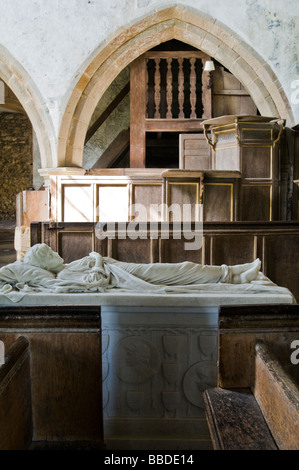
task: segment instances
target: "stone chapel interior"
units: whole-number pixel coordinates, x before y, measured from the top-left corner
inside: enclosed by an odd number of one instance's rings
[[[184,310],[183,300],[178,304],[143,305],[139,313],[135,299],[128,304],[117,304],[113,313],[111,305],[102,306],[102,335],[98,330],[98,315],[92,307],[85,318],[80,305],[72,305],[77,312],[43,312],[41,306],[24,305],[21,313],[3,311],[8,304],[1,304],[0,338],[6,338],[10,347],[18,337],[17,329],[23,332],[14,353],[30,348],[23,337],[29,338],[34,379],[28,380],[24,366],[21,379],[30,392],[30,429],[24,439],[36,437],[36,441],[99,442],[113,449],[123,445],[126,450],[138,440],[139,422],[147,446],[153,433],[153,446],[161,447],[161,433],[167,434],[167,445],[177,446],[182,428],[188,434],[192,417],[192,437],[186,439],[191,448],[211,448],[202,397],[198,398],[194,383],[196,374],[201,374],[201,387],[216,386],[216,374],[224,389],[249,387],[249,379],[243,369],[231,361],[234,355],[229,328],[236,328],[234,334],[246,335],[234,347],[247,343],[247,328],[282,347],[285,339],[297,334],[299,327],[294,310],[299,294],[298,272],[299,264],[299,129],[283,91],[277,87],[277,79],[266,62],[262,63],[250,48],[241,54],[243,43],[233,50],[219,35],[219,43],[214,55],[212,46],[200,49],[195,40],[196,34],[178,24],[176,34],[162,27],[162,15],[151,34],[146,35],[147,25],[140,35],[130,32],[126,40],[118,36],[119,47],[112,42],[110,64],[100,52],[75,84],[62,119],[54,162],[50,136],[46,137],[47,121],[43,111],[31,110],[36,104],[21,81],[17,86],[0,74],[0,267],[21,259],[32,244],[45,241],[68,263],[96,250],[121,261],[150,263],[193,261],[200,264],[229,265],[251,262],[259,257],[262,263],[262,272],[277,285],[289,289],[295,298],[294,305],[262,306],[260,318],[256,309],[250,310],[251,304],[240,307],[241,322],[235,326],[237,301],[231,311],[223,305],[223,360],[217,370],[216,338],[218,334],[218,310],[222,305],[205,303],[204,321],[196,347],[188,324],[177,324],[169,309]],[[191,208],[190,223],[203,222],[203,242],[199,250],[184,251],[182,238],[144,240],[112,239],[99,240],[96,235],[96,224],[142,222],[173,223],[179,220],[186,205]],[[146,347],[151,357],[152,383],[125,372],[120,354],[136,346],[140,354]],[[42,354],[64,354],[70,344],[65,368],[57,373],[55,386],[44,378],[50,398],[36,377],[43,376]],[[166,317],[159,336],[160,357],[147,334],[141,340],[142,328],[156,331],[152,318],[155,309]],[[270,362],[268,352],[263,345],[250,343],[250,355],[240,349],[240,358],[249,370],[249,356]],[[80,362],[78,373],[84,378],[77,390],[75,365],[71,357],[82,347],[90,363],[90,374]],[[160,414],[157,423],[150,423],[146,400],[149,396]],[[69,377],[68,399],[60,405],[58,392]],[[68,402],[72,411],[75,399],[82,417],[76,423],[72,412],[65,411]],[[104,385],[99,395],[94,394],[98,383],[94,377],[100,367]],[[186,312],[186,322],[192,321],[196,299],[191,299]],[[101,342],[107,346],[102,357],[94,358],[93,352]],[[103,398],[104,416],[99,434],[97,419],[102,419],[103,410],[97,401],[97,396]],[[253,80],[247,79],[256,67],[262,73]],[[130,344],[129,330],[140,336]],[[282,446],[283,439],[278,431],[275,446]],[[80,400],[88,392],[91,402],[82,404]],[[198,359],[196,350],[206,347],[206,352]],[[199,445],[195,437],[195,425],[199,427]],[[47,405],[52,412],[48,422],[45,412]],[[128,309],[139,317],[134,324]],[[119,395],[113,377],[113,367],[118,381]],[[124,323],[119,326],[114,318],[123,317]],[[258,390],[262,403],[266,392]],[[204,361],[209,362],[209,369],[201,368]],[[69,393],[71,388],[79,395],[75,398]],[[12,390],[12,403],[19,401]],[[126,430],[134,436],[131,441],[126,436]],[[299,431],[297,422],[293,422],[289,424]],[[42,336],[40,349],[35,345]],[[188,351],[188,363],[182,351]],[[170,340],[178,336],[177,344]],[[179,212],[168,210],[175,206]],[[51,332],[53,345],[47,335]],[[213,400],[212,393],[206,400]]]

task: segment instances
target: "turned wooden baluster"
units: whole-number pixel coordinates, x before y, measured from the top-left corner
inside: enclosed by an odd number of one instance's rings
[[[172,58],[167,58],[167,67],[166,86],[166,93],[167,109],[166,118],[172,118],[172,72],[171,70]]]
[[[147,59],[146,64],[146,76],[147,92],[146,109],[146,117],[149,118],[149,112],[150,94],[150,84],[149,67],[149,62]]]
[[[190,97],[191,111],[190,118],[195,120],[196,116],[196,81],[195,62],[196,58],[191,58],[190,61],[191,68],[190,75]]]
[[[178,93],[179,113],[179,118],[184,118],[184,112],[183,108],[184,100],[184,81],[183,62],[184,58],[178,58],[179,69],[178,78]]]
[[[154,80],[155,82],[155,91],[154,95],[155,105],[155,111],[154,118],[159,119],[160,117],[160,102],[161,98],[160,91],[160,67],[159,69],[160,62],[160,58],[155,58],[155,66],[156,64]]]

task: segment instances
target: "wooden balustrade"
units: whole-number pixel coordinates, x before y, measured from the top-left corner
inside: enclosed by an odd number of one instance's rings
[[[197,132],[202,131],[200,124],[202,120],[212,118],[212,101],[211,88],[208,87],[209,75],[204,69],[205,62],[211,58],[200,51],[160,51],[155,50],[147,52],[131,63],[130,70],[130,168],[146,168],[146,133],[175,132],[179,133],[186,132]]]
[[[207,75],[203,73],[205,61],[208,59],[203,53],[195,51],[189,52],[183,51],[169,52],[171,51],[161,52],[155,51],[145,54],[146,60],[147,88],[147,94],[146,117],[150,119],[203,119],[205,115],[210,115],[211,111],[208,100],[205,95],[211,94],[211,90],[207,88],[206,83]]]

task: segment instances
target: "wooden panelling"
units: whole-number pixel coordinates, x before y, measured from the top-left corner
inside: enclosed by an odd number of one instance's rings
[[[28,338],[23,337],[13,338],[9,342],[2,335],[2,340],[6,347],[6,363],[0,367],[0,450],[26,450],[31,442],[33,430],[32,427],[32,410],[31,395],[30,372],[30,351]]]
[[[46,334],[41,332],[31,336],[32,354],[32,394],[35,431],[34,440],[59,440],[62,436],[66,439],[72,440],[87,438],[94,440],[98,435],[101,423],[100,358],[100,340],[99,335],[91,333],[76,333],[69,332],[65,334],[58,333]],[[43,373],[47,369],[47,380]],[[95,400],[97,395],[98,404]]]
[[[75,232],[60,232],[58,238],[58,250],[61,254],[66,263],[68,263],[74,260],[82,258],[88,252],[93,251],[93,239],[88,232]]]
[[[60,224],[50,223],[46,225],[44,230],[39,234],[35,234],[33,230],[33,240],[37,240],[40,234],[39,241],[47,244],[53,248],[53,250],[59,252],[66,262],[70,262],[85,255],[94,249],[94,240],[95,224],[91,223],[74,223],[66,223]],[[38,241],[34,242],[38,244]],[[34,223],[35,228],[37,227]]]
[[[33,427],[33,441],[57,441],[64,442],[85,441],[102,443],[103,439],[101,373],[101,336],[100,309],[96,307],[76,307],[62,306],[60,307],[28,307],[0,307],[0,339],[6,344],[12,343],[20,336],[26,335],[30,343],[31,363],[31,383]],[[14,400],[17,407],[24,397]]]
[[[292,341],[298,337],[299,329],[299,304],[249,305],[219,306],[218,352],[218,387],[204,391],[206,412],[214,448],[224,450],[241,450],[260,449],[299,450],[299,382],[298,365],[292,362]]]
[[[144,184],[132,184],[132,203],[138,205],[142,205],[144,209],[143,209],[136,214],[131,214],[134,220],[143,222],[150,221],[162,221],[161,206],[163,202],[163,184]]]
[[[66,221],[78,222],[83,221],[118,222],[127,222],[135,219],[135,213],[138,221],[152,221],[167,220],[168,213],[165,209],[167,205],[176,204],[180,206],[179,211],[183,212],[183,204],[192,204],[192,220],[195,220],[194,204],[199,204],[202,185],[202,173],[190,170],[165,170],[161,169],[159,173],[150,173],[131,175],[119,175],[117,171],[109,176],[105,174],[98,177],[87,176],[83,179],[75,179],[66,177],[58,178],[52,182],[52,188],[56,186],[52,199],[52,213],[55,214],[55,207],[61,207],[64,209],[58,212],[58,221]],[[77,216],[66,196],[71,194],[73,203],[84,194],[78,207]],[[85,184],[89,180],[89,185]]]
[[[276,354],[272,348],[270,343],[262,341],[258,341],[255,347],[255,360],[252,380],[253,382],[252,388],[273,436],[280,450],[299,450],[299,381],[294,379],[289,375],[281,356]],[[288,342],[286,342],[285,349],[288,349]],[[289,357],[287,362],[291,362]]]
[[[196,215],[194,211],[194,205],[199,203],[200,183],[192,182],[187,183],[183,182],[178,183],[172,182],[168,182],[167,189],[167,206],[169,207],[173,206],[174,210],[169,212],[169,221],[174,222],[176,221],[181,222],[182,220],[191,221],[197,220]],[[186,216],[183,220],[184,214],[184,205],[188,205],[190,208],[190,214],[191,218],[188,219],[188,215],[185,211]]]
[[[264,243],[264,257],[265,255],[264,269],[265,273],[270,273],[275,279],[278,284],[282,286],[288,286],[291,291],[294,292],[298,291],[299,281],[299,269],[293,270],[292,266],[298,262],[299,244],[299,234],[293,235],[290,234],[287,238],[283,235],[271,236],[266,237]]]
[[[220,387],[227,388],[246,388],[252,386],[252,379],[254,372],[255,345],[257,340],[262,340],[275,346],[276,350],[280,350],[280,357],[288,357],[288,367],[293,367],[294,371],[299,366],[291,364],[290,357],[292,351],[290,347],[292,341],[298,339],[299,329],[299,305],[272,305],[260,306],[221,306],[219,309],[218,370],[218,383]]]
[[[98,177],[87,176],[83,179],[57,178],[55,195],[51,196],[53,215],[56,207],[63,207],[62,211],[58,211],[58,222],[88,220],[107,222],[121,221],[126,222],[134,219],[134,204],[141,205],[138,217],[138,221],[146,221],[167,220],[167,209],[162,217],[158,212],[162,204],[166,208],[176,203],[182,213],[184,204],[192,204],[192,215],[191,220],[198,220],[198,216],[193,212],[193,205],[202,203],[202,196],[203,182],[205,188],[203,202],[204,221],[226,222],[235,220],[254,221],[260,221],[279,220],[281,211],[284,203],[280,181],[275,177],[277,171],[271,163],[271,156],[262,157],[260,153],[252,160],[262,162],[262,175],[266,175],[270,178],[253,178],[256,172],[245,151],[246,160],[245,165],[248,177],[244,178],[239,171],[209,170],[204,171],[173,169],[169,170],[162,169],[158,172],[152,174],[145,170],[144,174],[134,175],[104,174]],[[69,200],[64,198],[68,194],[72,194],[72,204],[84,194],[77,210],[77,217]],[[252,148],[246,148],[250,155]]]
[[[242,184],[241,201],[241,219],[245,221],[272,221],[272,185],[268,184],[262,185],[250,185]]]
[[[62,204],[62,208],[63,220],[67,222],[91,222],[93,219],[93,189],[91,185],[85,185],[83,184],[79,186],[77,185],[64,185],[63,189]]]
[[[213,73],[212,101],[213,109],[213,115],[214,117],[226,115],[243,114],[248,114],[252,115],[257,113],[257,109],[255,104],[245,88],[233,74],[226,70],[221,66],[215,63],[215,70]]]
[[[136,263],[138,262],[138,259],[142,259],[142,263],[151,263],[151,243],[150,239],[143,240],[139,238],[137,242],[132,239],[128,238],[124,240],[122,239],[113,240],[112,245],[112,257],[121,261]],[[132,251],[132,244],[134,245],[134,249]]]
[[[241,171],[240,155],[239,148],[233,145],[227,144],[229,145],[225,146],[221,143],[219,144],[223,146],[217,150],[217,153],[214,160],[214,164],[213,168],[216,170],[226,170]]]
[[[232,265],[250,262],[256,259],[257,255],[256,250],[256,237],[250,235],[242,234],[224,235],[207,237],[206,245],[209,243],[210,254],[211,252],[210,264],[217,265],[225,264]]]
[[[257,127],[255,123],[245,123],[240,129],[241,138],[242,142],[246,142],[246,141],[250,142],[254,141],[266,143],[271,143],[276,136],[274,134],[272,125],[266,125],[263,123]]]
[[[243,178],[253,178],[257,179],[262,178],[272,178],[272,146],[259,147],[255,146],[243,146],[242,153],[242,174]]]
[[[233,220],[233,184],[219,183],[204,183],[204,202],[203,206],[204,210],[204,221],[219,221],[228,222]]]
[[[181,169],[202,170],[207,170],[212,168],[211,155],[211,149],[207,142],[205,136],[202,134],[198,133],[196,134],[180,134],[179,139],[179,165]]]
[[[191,238],[190,240],[180,239],[179,240],[171,238],[167,240],[163,240],[162,247],[161,260],[162,262],[177,263],[187,261],[196,262],[194,263],[203,264],[203,258],[202,248],[195,251],[191,250],[185,250],[185,243],[191,243],[191,244],[195,242],[195,238]]]
[[[98,201],[98,220],[107,222],[112,221],[127,221],[129,216],[128,212],[129,210],[129,205],[128,185],[97,185]]]
[[[282,169],[280,142],[283,136],[285,122],[269,118],[260,116],[232,116],[227,115],[209,120],[203,122],[204,131],[210,145],[213,149],[213,169],[226,170],[239,170],[241,174],[240,184],[241,190],[241,198],[236,197],[241,210],[236,213],[237,220],[250,221],[264,221],[285,219],[286,215],[287,183],[282,184],[281,167]],[[212,138],[208,138],[208,131],[211,132]]]

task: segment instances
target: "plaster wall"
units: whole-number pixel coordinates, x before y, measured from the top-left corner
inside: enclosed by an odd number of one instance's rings
[[[26,8],[23,0],[2,0],[0,20],[1,43],[26,70],[40,92],[44,105],[49,111],[57,136],[64,110],[73,87],[91,60],[118,30],[131,24],[161,8],[176,4],[169,0],[114,0],[110,2],[101,0],[26,0]],[[292,96],[295,103],[297,96],[292,86],[293,81],[298,79],[299,69],[297,45],[299,41],[299,5],[297,0],[234,0],[227,1],[210,0],[181,0],[179,5],[186,5],[221,22],[235,32],[250,46],[259,53],[273,69],[290,100]],[[297,122],[299,118],[299,105],[294,103],[292,109]]]

